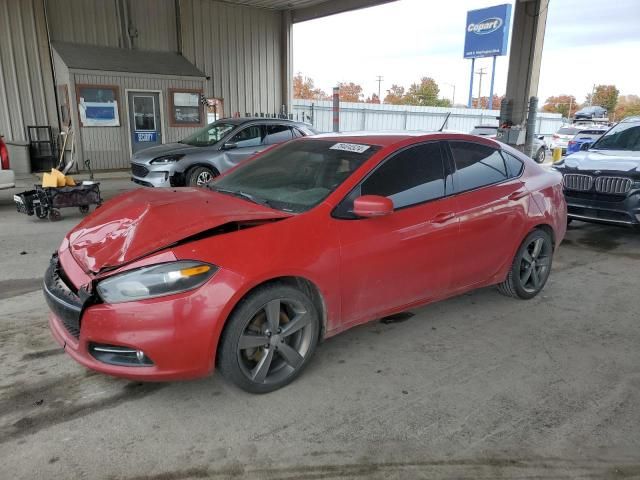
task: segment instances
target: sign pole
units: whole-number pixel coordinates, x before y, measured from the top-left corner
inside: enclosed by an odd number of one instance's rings
[[[493,109],[494,84],[496,65],[496,56],[493,56],[493,63],[491,76],[490,89],[488,107],[489,111]]]
[[[475,58],[472,58],[471,67],[470,84],[469,93],[468,104],[468,108],[472,108],[473,88],[474,78],[475,62]]]

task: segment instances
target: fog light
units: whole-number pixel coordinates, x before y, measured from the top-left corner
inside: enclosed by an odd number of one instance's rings
[[[90,354],[97,360],[104,363],[121,366],[153,366],[152,360],[141,350],[120,346],[90,343],[89,348]]]

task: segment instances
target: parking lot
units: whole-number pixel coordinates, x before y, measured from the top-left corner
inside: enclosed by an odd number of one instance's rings
[[[306,373],[287,388],[262,396],[245,394],[216,375],[190,382],[139,384],[90,372],[67,357],[52,339],[47,326],[47,307],[39,289],[46,262],[65,234],[82,217],[78,211],[63,210],[64,220],[54,223],[15,213],[9,190],[0,193],[0,401],[0,454],[4,478],[87,478],[176,480],[204,478],[469,478],[640,478],[640,409],[640,329],[637,302],[640,255],[640,235],[637,231],[574,222],[555,258],[551,279],[541,295],[527,302],[505,298],[489,288],[420,309],[392,323],[375,321],[322,343]],[[127,179],[103,181],[106,197],[133,187]]]

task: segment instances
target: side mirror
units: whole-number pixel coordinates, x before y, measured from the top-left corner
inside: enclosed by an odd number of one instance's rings
[[[544,135],[541,135],[537,137],[538,139],[544,141],[544,137],[545,139]]]
[[[376,195],[365,195],[355,199],[354,204],[353,213],[359,217],[366,218],[379,217],[389,215],[392,213],[394,208],[393,201],[385,197]]]
[[[238,147],[236,143],[231,142],[227,142],[223,144],[222,149],[223,150],[230,150],[235,149]]]

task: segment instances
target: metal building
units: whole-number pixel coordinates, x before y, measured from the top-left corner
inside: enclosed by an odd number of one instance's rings
[[[205,118],[202,108],[194,104],[196,97],[215,106],[217,113],[228,116],[236,113],[277,112],[290,109],[292,73],[292,23],[388,2],[392,0],[167,0],[0,0],[0,133],[9,141],[25,141],[27,126],[51,126],[55,134],[70,125],[74,127],[76,147],[81,159],[90,158],[96,168],[127,168],[131,151],[137,148],[137,143],[177,139],[187,131],[201,125]],[[134,119],[149,116],[150,110],[155,120],[140,123],[145,129],[136,132]]]

